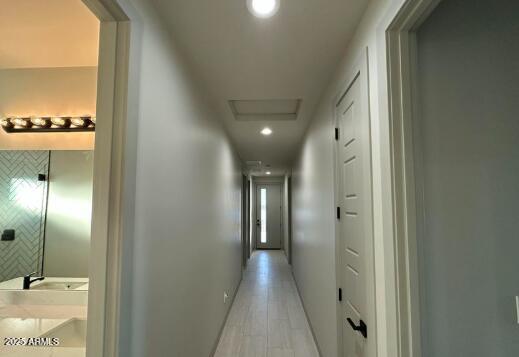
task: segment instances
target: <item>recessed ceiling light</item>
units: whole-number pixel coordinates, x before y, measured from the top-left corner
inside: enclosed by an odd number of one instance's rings
[[[266,175],[271,175],[271,172],[270,171],[266,171]]]
[[[279,7],[279,0],[247,0],[247,5],[249,10],[254,16],[262,18],[267,18],[272,16],[278,11]]]
[[[265,127],[265,128],[261,130],[261,134],[262,134],[266,136],[268,136],[272,134],[272,130],[268,127]]]

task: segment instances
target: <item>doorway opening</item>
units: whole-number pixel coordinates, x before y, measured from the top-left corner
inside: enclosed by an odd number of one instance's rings
[[[10,217],[0,217],[2,236],[0,244],[2,273],[0,287],[0,300],[13,306],[1,312],[17,316],[0,316],[7,325],[24,320],[24,324],[39,329],[25,331],[24,337],[40,336],[60,338],[59,345],[47,348],[71,348],[76,356],[115,356],[118,350],[119,322],[119,295],[121,264],[122,186],[128,67],[129,19],[115,1],[81,0],[57,0],[43,6],[40,1],[13,2],[3,8],[3,13],[10,21],[1,21],[9,38],[1,40],[2,53],[10,55],[0,58],[0,86],[7,86],[0,89],[0,112],[2,127],[0,131],[0,160],[9,170],[3,172],[0,210],[11,213]],[[24,354],[19,345],[15,354]]]
[[[104,116],[97,117],[98,109],[100,19],[80,0],[60,0],[45,2],[28,0],[20,2],[3,2],[0,18],[0,187],[0,305],[7,307],[1,311],[3,342],[10,337],[36,337],[42,334],[46,337],[60,339],[49,348],[70,348],[72,353],[82,357],[86,354],[86,332],[88,324],[88,295],[91,288],[92,254],[93,193],[96,131],[103,126]],[[24,346],[2,346],[0,351],[20,355],[30,352],[32,348]],[[11,334],[23,323],[26,327],[20,336]],[[75,333],[66,335],[72,329]]]
[[[519,351],[517,335],[517,279],[518,261],[513,253],[519,249],[515,226],[519,209],[516,183],[519,178],[517,136],[519,131],[515,93],[519,90],[516,79],[519,48],[514,40],[519,34],[514,15],[519,9],[517,3],[484,1],[472,6],[458,0],[444,1],[411,1],[401,12],[388,32],[390,79],[393,164],[395,188],[395,214],[398,267],[398,300],[401,325],[399,333],[402,356],[516,355]],[[478,321],[492,321],[482,325]]]

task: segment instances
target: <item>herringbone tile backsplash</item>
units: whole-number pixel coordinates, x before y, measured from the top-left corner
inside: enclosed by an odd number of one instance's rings
[[[38,174],[44,174],[48,176],[49,156],[49,151],[0,151],[0,233],[7,229],[12,229],[16,231],[15,241],[0,241],[0,281],[4,281],[19,277],[35,271],[41,273],[43,254],[44,222],[46,206],[47,186],[47,181],[38,181]]]

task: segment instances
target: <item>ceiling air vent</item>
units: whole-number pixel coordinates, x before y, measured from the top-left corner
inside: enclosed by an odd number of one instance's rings
[[[257,173],[262,171],[262,162],[260,161],[246,161],[245,163],[247,168],[250,173]]]
[[[273,99],[269,100],[230,100],[229,103],[231,109],[237,121],[277,121],[296,120],[298,115],[301,104],[301,99]]]

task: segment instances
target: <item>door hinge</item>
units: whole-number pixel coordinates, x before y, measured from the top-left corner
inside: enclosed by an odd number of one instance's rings
[[[342,288],[339,288],[338,291],[338,299],[341,303],[342,301]]]
[[[341,218],[341,211],[340,207],[337,207],[337,219],[340,220]]]
[[[337,140],[338,142],[339,138],[339,128],[335,128],[335,140]]]

